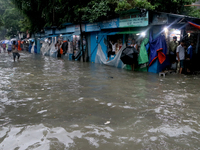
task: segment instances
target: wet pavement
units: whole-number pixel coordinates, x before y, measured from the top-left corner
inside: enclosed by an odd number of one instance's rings
[[[12,57],[1,53],[0,56],[0,150],[85,150],[96,150],[155,149],[163,150],[176,149],[199,149],[200,145],[199,141],[200,137],[200,83],[200,76],[169,75],[166,78],[160,77],[157,74],[133,72],[106,66],[96,64],[75,62],[66,60],[62,60],[25,53],[21,53],[21,58],[19,62],[13,62]]]

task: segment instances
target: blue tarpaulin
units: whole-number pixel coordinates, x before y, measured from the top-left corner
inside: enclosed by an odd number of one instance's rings
[[[167,50],[167,46],[165,38],[165,36],[163,35],[158,36],[157,38],[153,40],[151,34],[150,37],[150,43],[149,41],[150,47],[150,59],[149,66],[151,66],[153,62],[157,59],[159,60],[160,64],[164,64],[163,63],[166,59]]]

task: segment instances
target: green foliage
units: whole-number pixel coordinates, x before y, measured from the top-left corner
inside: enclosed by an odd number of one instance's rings
[[[118,12],[131,9],[136,8],[144,8],[150,10],[151,10],[155,9],[155,5],[154,7],[148,0],[116,0],[117,6],[115,10],[117,12]]]
[[[21,26],[20,28],[21,23],[20,22],[24,19],[18,10],[19,9],[16,9],[12,2],[9,0],[0,0],[0,29],[0,33],[3,34],[1,37],[9,37],[14,35],[18,35],[16,34],[21,31]],[[27,25],[22,25],[25,26]]]
[[[184,8],[183,14],[188,15],[193,17],[200,18],[200,9],[197,9],[199,8],[192,6],[194,7],[188,7]]]
[[[159,11],[164,12],[170,13],[181,14],[183,13],[185,8],[184,5],[189,5],[196,2],[197,1],[199,0],[150,0],[148,1],[152,4],[151,5],[155,6],[155,10]]]
[[[18,11],[14,8],[10,8],[12,9],[6,9],[4,13],[3,18],[4,25],[8,31],[7,35],[10,36],[14,34],[15,34],[20,31],[19,25],[19,21],[21,18],[19,15]]]
[[[141,8],[149,10],[153,10],[163,12],[180,14],[191,15],[196,17],[200,17],[199,15],[199,11],[191,7],[187,8],[189,11],[185,11],[184,5],[192,4],[198,0],[138,0],[75,0],[17,0],[11,0],[24,16],[26,18],[22,21],[20,23],[27,26],[25,27],[18,25],[23,31],[29,28],[31,32],[36,32],[40,31],[44,27],[48,27],[55,26],[59,27],[63,23],[69,22],[72,23],[78,23],[86,21],[93,22],[107,19],[118,16],[116,15],[122,11],[123,11],[135,8]],[[1,2],[6,0],[0,0]]]
[[[100,20],[108,19],[114,17],[116,15],[114,11],[113,10],[115,9],[114,5],[115,7],[114,3],[110,3],[110,1],[108,0],[94,0],[90,2],[89,2],[85,8],[84,6],[81,10],[82,15],[83,13],[82,18],[82,20],[92,22]]]

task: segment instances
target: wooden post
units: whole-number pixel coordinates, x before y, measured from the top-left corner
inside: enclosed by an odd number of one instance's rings
[[[79,18],[80,24],[79,22],[80,26],[80,30],[81,36],[81,40],[82,52],[83,62],[85,62],[85,53],[83,47],[83,34],[81,20],[81,15],[79,11]]]

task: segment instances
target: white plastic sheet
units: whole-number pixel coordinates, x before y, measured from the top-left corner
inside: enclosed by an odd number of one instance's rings
[[[41,51],[44,56],[48,56],[49,54],[50,48],[53,44],[53,42],[50,46],[49,43],[43,42],[42,45]]]
[[[54,44],[52,46],[51,44],[50,52],[50,56],[53,57],[57,57],[57,49]]]
[[[35,41],[34,44],[33,44],[31,49],[31,53],[34,53]]]
[[[123,45],[122,47],[116,55],[114,59],[110,61],[107,62],[106,56],[103,51],[101,46],[99,43],[97,53],[95,60],[95,64],[96,63],[107,65],[112,66],[119,68],[124,68],[125,66],[125,65],[121,60],[120,58],[122,53],[122,50],[126,48],[126,45]]]

